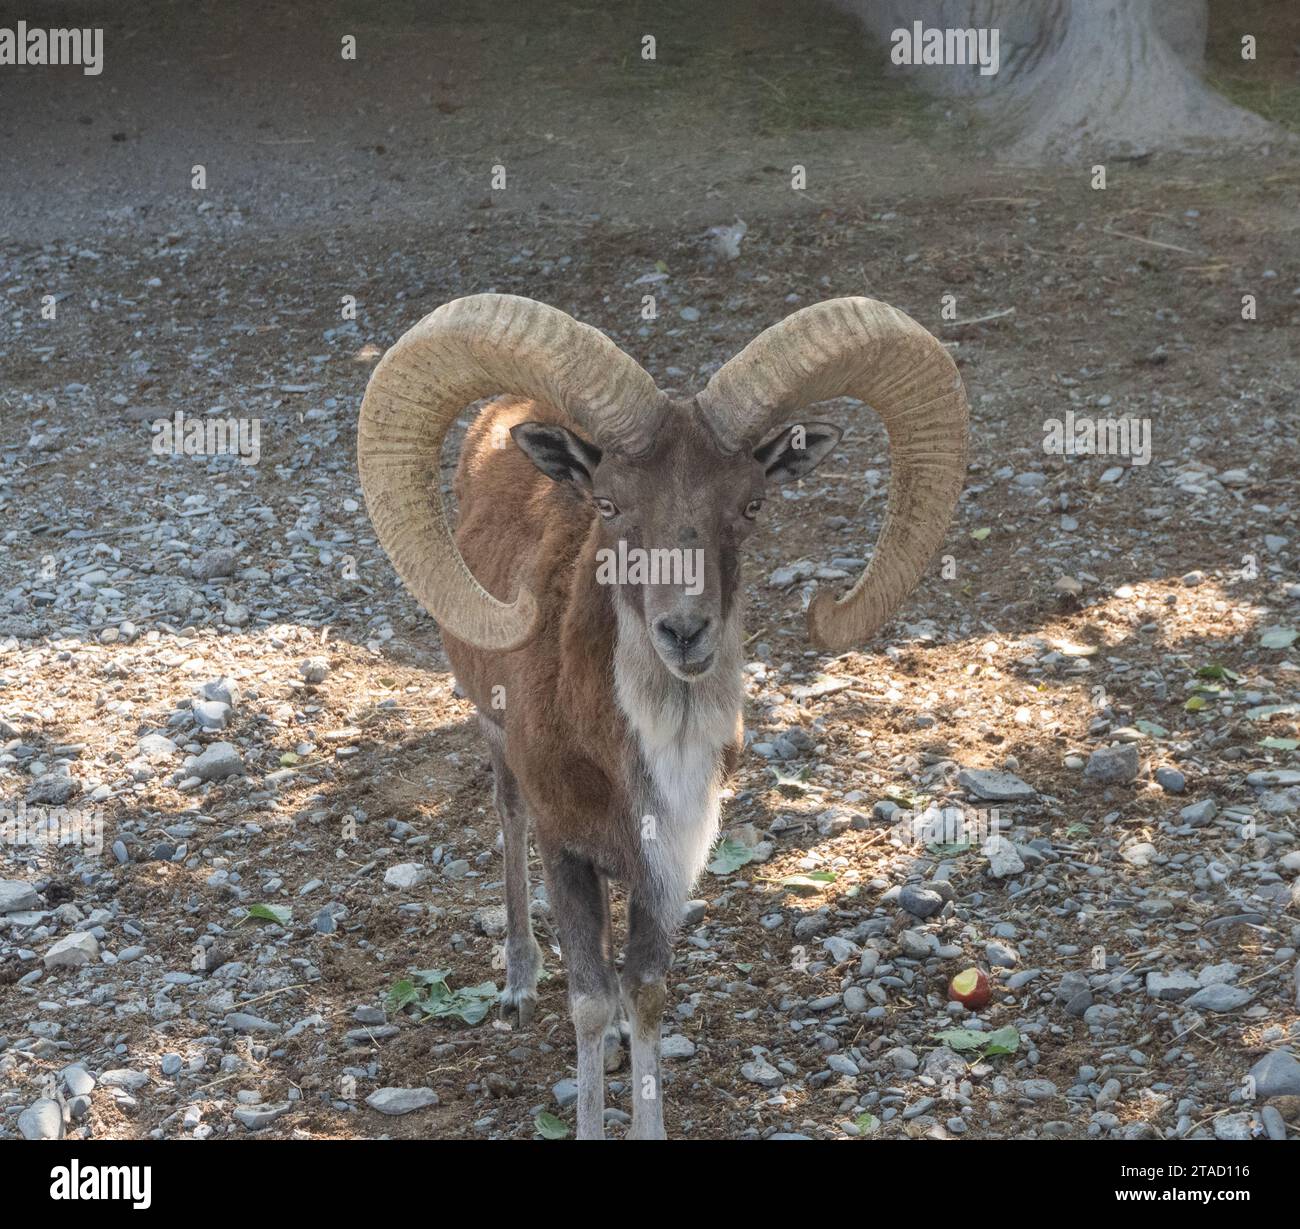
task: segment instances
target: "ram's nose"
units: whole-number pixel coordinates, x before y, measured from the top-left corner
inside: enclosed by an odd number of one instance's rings
[[[658,617],[654,623],[655,633],[664,647],[686,659],[696,647],[701,645],[712,622],[711,618],[692,613],[677,613]]]

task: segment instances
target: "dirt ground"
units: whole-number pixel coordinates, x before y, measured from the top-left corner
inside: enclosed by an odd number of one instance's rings
[[[561,960],[543,900],[537,914],[548,961],[537,1024],[523,1031],[387,1010],[388,992],[415,969],[439,968],[454,988],[500,981],[500,863],[486,757],[430,622],[399,586],[369,527],[356,475],[353,428],[367,376],[384,349],[426,312],[458,295],[494,289],[547,301],[606,331],[665,387],[697,390],[716,366],[797,305],[862,293],[903,308],[950,345],[971,399],[973,460],[941,563],[877,642],[831,660],[807,649],[800,613],[819,568],[868,557],[883,515],[889,463],[883,430],[861,406],[831,404],[846,441],[822,469],[768,509],[748,554],[748,731],[766,749],[785,735],[791,759],[749,749],[723,810],[724,833],[758,854],[733,872],[706,874],[670,980],[669,1032],[693,1048],[666,1066],[669,1134],[697,1138],[1261,1135],[1265,1097],[1242,1100],[1242,1076],[1300,1032],[1296,1001],[1299,678],[1299,453],[1300,159],[1288,152],[1111,162],[1101,191],[1089,166],[1024,169],[971,153],[978,128],[886,79],[846,18],[770,3],[566,8],[513,4],[314,6],[258,5],[232,30],[226,5],[135,4],[106,18],[106,70],[0,73],[0,800],[39,806],[49,774],[104,817],[104,849],[0,847],[0,878],[32,882],[42,899],[0,927],[0,1135],[73,1062],[99,1082],[66,1129],[91,1136],[533,1138],[541,1110],[573,1123],[554,1086],[575,1071]],[[997,805],[1026,865],[997,879],[978,848],[917,848],[898,841],[887,803]],[[978,1028],[1017,1030],[1017,1050],[944,1073],[937,1031],[972,1025],[945,1002],[951,974],[990,961],[989,943],[1012,948]],[[150,423],[178,412],[260,421],[260,463],[153,454]],[[1045,454],[1045,423],[1066,413],[1149,420],[1150,459]],[[1201,1013],[1150,993],[1147,976],[1226,965],[1249,1001]],[[222,740],[240,753],[241,773],[194,788],[178,756]],[[197,689],[225,676],[238,692],[225,729],[197,730],[188,714]],[[957,772],[996,767],[1028,781],[1032,798],[978,802]],[[1081,771],[1091,752],[1127,744],[1140,753],[1136,778],[1104,785]],[[376,1114],[364,1098],[383,1086],[432,1088],[438,1103],[400,1118]],[[98,958],[87,967],[44,967],[52,943],[99,926]],[[952,900],[926,920],[900,907],[898,886],[944,882]],[[708,230],[745,221],[738,259],[720,256]],[[409,891],[384,885],[388,868],[415,861],[430,875]],[[139,740],[163,732],[177,743],[176,762],[150,762]],[[1279,1096],[1274,1106],[1295,1138],[1300,1098]],[[762,1056],[780,1073],[762,1086],[741,1069]],[[293,907],[286,922],[247,917],[257,904]],[[625,1066],[606,1103],[628,1109]],[[644,32],[658,34],[658,61],[638,58]],[[309,683],[299,665],[319,656],[329,672]],[[337,56],[344,33],[358,37],[357,62]],[[1211,819],[1179,814],[1211,798]]]

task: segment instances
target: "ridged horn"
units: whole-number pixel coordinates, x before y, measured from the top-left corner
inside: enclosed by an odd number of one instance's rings
[[[446,632],[476,647],[503,650],[521,647],[534,633],[539,612],[533,593],[522,587],[510,602],[499,600],[478,584],[457,549],[441,495],[439,466],[442,443],[451,423],[469,404],[493,394],[510,394],[544,401],[563,411],[600,446],[635,456],[649,447],[663,411],[663,400],[650,376],[603,334],[555,308],[515,295],[479,294],[450,301],[419,321],[388,350],[373,372],[362,403],[358,431],[358,465],[367,508],[379,540],[409,591]]]
[[[864,642],[886,623],[918,582],[942,542],[963,484],[966,460],[968,407],[957,367],[940,342],[910,317],[885,303],[862,297],[833,299],[802,309],[765,331],[716,372],[697,402],[716,437],[729,449],[753,448],[778,424],[792,419],[808,404],[848,395],[870,405],[888,428],[891,475],[886,517],[869,566],[849,591],[837,601],[828,590],[819,593],[806,613],[809,637],[817,647],[839,653]]]

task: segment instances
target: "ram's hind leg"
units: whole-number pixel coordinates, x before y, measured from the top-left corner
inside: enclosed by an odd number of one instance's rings
[[[480,723],[490,750],[494,781],[494,803],[502,825],[504,851],[507,924],[506,954],[507,970],[506,985],[499,1002],[500,1018],[522,1028],[531,1025],[537,1003],[536,986],[543,962],[542,952],[533,935],[530,911],[530,892],[528,868],[528,817],[516,779],[504,761],[504,734],[494,723],[480,717]]]

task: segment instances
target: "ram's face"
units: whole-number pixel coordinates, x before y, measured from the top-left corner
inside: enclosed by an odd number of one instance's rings
[[[600,523],[596,582],[612,586],[620,614],[639,621],[667,670],[687,682],[705,676],[716,663],[721,635],[738,613],[740,547],[760,516],[769,485],[810,471],[840,439],[838,429],[819,423],[787,429],[757,451],[727,454],[687,411],[670,414],[649,452],[631,460],[599,449],[560,427],[535,423],[520,424],[511,434],[542,472],[558,481],[571,483],[589,500]]]

